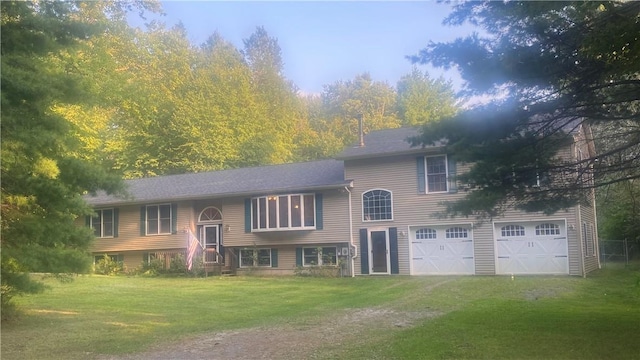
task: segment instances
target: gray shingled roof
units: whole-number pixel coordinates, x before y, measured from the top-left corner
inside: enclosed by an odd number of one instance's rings
[[[415,153],[424,151],[421,146],[412,147],[407,140],[410,137],[419,135],[418,128],[403,128],[389,129],[374,131],[365,135],[364,140],[365,146],[361,147],[357,144],[347,148],[336,157],[343,160],[402,154],[409,153]]]
[[[162,176],[124,181],[132,198],[124,199],[100,193],[95,196],[86,196],[87,202],[92,205],[107,205],[192,199],[253,195],[287,191],[298,191],[327,188],[334,188],[349,185],[350,181],[344,180],[344,165],[342,161],[334,160],[317,161],[225,170],[209,172]]]

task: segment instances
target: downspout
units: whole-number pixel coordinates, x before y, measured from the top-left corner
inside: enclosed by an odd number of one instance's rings
[[[353,231],[352,208],[352,194],[347,185],[344,189],[348,192],[349,200],[349,228],[350,246],[350,250],[353,249],[353,253],[351,256],[351,277],[355,277],[355,261],[354,261],[357,257],[357,252],[358,248],[354,243],[353,235]]]

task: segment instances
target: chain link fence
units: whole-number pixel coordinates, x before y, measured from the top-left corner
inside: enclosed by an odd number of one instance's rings
[[[606,263],[623,263],[628,266],[631,260],[640,258],[640,244],[636,241],[630,241],[626,239],[620,240],[611,240],[599,239],[600,258],[602,267],[606,267]]]

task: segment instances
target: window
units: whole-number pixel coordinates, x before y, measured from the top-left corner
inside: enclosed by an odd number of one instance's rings
[[[160,205],[154,205],[146,206],[146,235],[170,234],[172,230],[171,228],[172,220],[172,216],[173,216],[170,204],[164,204]]]
[[[392,220],[393,216],[392,211],[392,199],[391,192],[380,189],[375,189],[363,193],[363,221],[369,221]]]
[[[222,215],[219,209],[218,209],[214,207],[207,207],[200,213],[199,218],[199,222],[206,222],[221,221],[222,219]]]
[[[425,239],[436,239],[437,235],[437,233],[435,229],[429,228],[423,228],[416,231],[416,239],[420,240]]]
[[[271,230],[313,229],[316,226],[315,222],[316,218],[315,207],[315,194],[292,194],[288,195],[270,196],[254,198],[251,201],[252,227],[252,231]]]
[[[256,266],[261,267],[272,267],[272,253],[271,249],[240,249],[240,267],[252,267]]]
[[[439,156],[434,156],[426,157],[426,177],[427,193],[440,192],[448,192],[447,183],[447,160],[445,155],[441,155]]]
[[[521,236],[525,236],[525,230],[523,226],[517,225],[508,225],[501,228],[501,236],[506,237]]]
[[[539,236],[550,235],[558,235],[560,234],[560,230],[558,225],[550,223],[545,223],[543,224],[537,225],[535,228],[535,234]]]
[[[320,247],[318,248],[303,248],[303,266],[313,266],[320,265],[324,266],[337,265],[337,251],[336,247]]]
[[[90,226],[94,231],[94,236],[101,238],[114,237],[115,221],[114,213],[114,209],[104,209],[100,210],[95,210],[96,215],[90,219]]]
[[[595,256],[595,243],[594,224],[587,224],[586,221],[583,225],[583,237],[585,256]]]
[[[445,233],[445,237],[448,239],[467,238],[468,238],[468,230],[464,228],[458,227],[454,227],[447,229]]]

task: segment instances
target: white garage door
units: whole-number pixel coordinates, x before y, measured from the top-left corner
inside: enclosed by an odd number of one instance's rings
[[[465,225],[435,226],[411,227],[411,256],[412,260],[411,269],[411,273],[415,275],[474,274],[475,270],[474,262],[473,241],[470,225]]]
[[[565,221],[558,221],[521,222],[505,223],[495,223],[494,230],[496,245],[496,274],[568,274],[569,270],[568,263],[568,252],[566,228]]]

